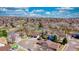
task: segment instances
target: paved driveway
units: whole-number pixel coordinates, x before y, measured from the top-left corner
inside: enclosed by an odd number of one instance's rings
[[[77,39],[71,38],[66,46],[67,47],[63,50],[68,51],[79,51],[79,40]]]

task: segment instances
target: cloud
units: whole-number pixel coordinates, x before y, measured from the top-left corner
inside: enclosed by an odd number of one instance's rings
[[[79,12],[77,10],[77,12],[73,12],[72,14],[71,9],[73,11],[74,10],[75,11],[75,9],[71,7],[57,7],[56,9],[52,10],[51,11],[51,7],[49,11],[47,7],[47,9],[43,9],[35,7],[37,8],[35,9],[31,9],[31,7],[27,8],[12,8],[14,7],[10,8],[6,7],[8,8],[0,8],[0,15],[5,16],[3,15],[10,16],[21,16],[34,17],[45,17],[58,18],[67,18],[71,17],[71,18],[75,17],[79,17]],[[31,10],[31,11],[30,12],[30,10]]]
[[[73,10],[75,8],[69,7],[60,7],[56,9],[61,13],[62,13],[69,10]]]
[[[75,8],[69,7],[59,7],[56,9],[63,10],[73,10]]]
[[[51,13],[52,12],[47,12],[49,11],[45,12],[45,14],[50,15]]]
[[[33,10],[36,12],[44,12],[44,10],[40,9],[38,10]]]
[[[5,8],[0,8],[0,11],[7,11],[7,9]]]
[[[50,16],[53,18],[69,18],[70,16],[74,16],[69,14],[71,14],[71,10],[73,10],[74,8],[71,8],[71,7],[58,7],[58,8],[56,8],[57,9],[51,12]],[[70,16],[69,16],[70,15]]]
[[[35,9],[29,12],[28,10],[28,17],[44,17],[41,13],[43,12],[44,14],[45,10],[39,9]]]
[[[32,13],[40,13],[45,11],[41,9],[37,9],[39,10],[32,10],[31,14]]]
[[[14,11],[20,12],[24,10],[18,9]]]
[[[28,12],[29,10],[29,8],[27,8],[24,10]]]
[[[3,15],[8,16],[24,16],[28,15],[28,13],[29,9],[27,8],[12,8],[14,7],[8,8],[9,7],[3,8],[1,6],[0,11],[0,16],[5,16]]]
[[[24,10],[20,8],[14,8],[16,9],[11,10],[13,9],[6,9],[8,10],[4,13],[2,14],[8,16],[13,16],[11,15],[16,16],[26,16],[27,14],[28,13]]]
[[[43,16],[39,14],[35,14],[31,13],[32,14],[28,14],[27,17],[43,17]]]
[[[79,18],[79,12],[75,12],[77,13],[72,13],[68,15],[67,16],[71,18]]]

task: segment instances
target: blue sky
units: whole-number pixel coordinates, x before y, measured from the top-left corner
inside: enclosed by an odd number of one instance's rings
[[[17,16],[30,17],[43,17],[56,18],[79,18],[79,7],[25,7],[27,8],[23,7],[25,8],[21,7],[23,8],[11,7],[0,7],[0,16]]]

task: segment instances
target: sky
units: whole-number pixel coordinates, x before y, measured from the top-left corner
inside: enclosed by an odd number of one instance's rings
[[[0,7],[0,16],[15,16],[28,17],[42,17],[55,18],[79,18],[79,7],[25,7],[19,8],[21,7],[17,8],[19,7]]]

